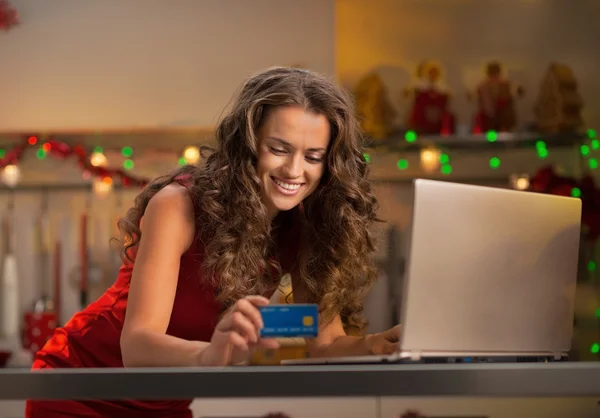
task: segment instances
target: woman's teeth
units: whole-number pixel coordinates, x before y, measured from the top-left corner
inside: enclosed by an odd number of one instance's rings
[[[301,185],[302,184],[291,184],[285,183],[277,179],[274,179],[275,182],[280,186],[285,189],[290,190],[294,190],[298,189]]]

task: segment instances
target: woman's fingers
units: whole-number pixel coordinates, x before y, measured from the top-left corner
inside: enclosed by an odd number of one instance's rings
[[[235,304],[220,322],[217,327],[220,332],[225,333],[230,331],[234,331],[246,338],[248,342],[254,344],[259,341],[260,331],[264,325],[262,319],[258,306],[264,306],[269,303],[268,299],[260,296],[251,296],[238,300]]]
[[[258,329],[262,329],[264,326],[263,320],[258,307],[265,306],[269,304],[269,300],[261,296],[249,296],[239,300],[236,304],[236,310],[240,311],[251,318]]]
[[[250,350],[249,349],[249,345],[246,338],[235,331],[229,331],[226,335],[227,340],[229,344],[230,344],[235,348],[239,350],[246,351]]]
[[[259,346],[263,348],[270,349],[277,349],[280,347],[280,343],[275,339],[269,338],[261,338],[258,343]]]

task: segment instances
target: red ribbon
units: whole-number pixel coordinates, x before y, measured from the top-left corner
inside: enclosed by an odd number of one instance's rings
[[[75,158],[81,170],[88,173],[92,176],[103,178],[110,178],[114,181],[117,180],[125,187],[144,187],[149,183],[149,179],[142,178],[130,175],[124,170],[97,166],[93,166],[90,161],[90,155],[83,146],[77,145],[72,147],[68,144],[52,139],[50,139],[41,146],[46,153],[59,158],[65,159],[71,157]],[[10,164],[17,164],[21,159],[27,147],[31,146],[29,139],[33,137],[28,136],[19,144],[12,149],[6,152],[4,158],[0,159],[0,168],[3,168]],[[37,140],[32,142],[37,144]]]

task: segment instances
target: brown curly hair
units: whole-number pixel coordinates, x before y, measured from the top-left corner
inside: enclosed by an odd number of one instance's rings
[[[302,202],[303,210],[293,209],[296,226],[301,225],[301,241],[293,268],[310,302],[319,304],[323,321],[329,321],[338,313],[347,328],[362,330],[365,323],[362,316],[364,294],[375,278],[374,246],[369,228],[376,219],[377,203],[367,179],[367,165],[363,155],[364,140],[356,117],[352,99],[325,77],[303,69],[276,67],[255,74],[244,83],[228,114],[223,118],[216,130],[217,148],[207,155],[203,166],[185,166],[149,184],[137,197],[133,206],[118,224],[125,241],[124,254],[138,243],[141,234],[139,223],[151,197],[177,177],[184,175],[191,179],[190,191],[196,210],[198,232],[204,246],[203,277],[212,279],[217,289],[217,300],[227,305],[249,294],[263,294],[272,288],[271,265],[281,271],[281,267],[273,256],[279,240],[289,230],[278,226],[289,224],[280,219],[291,219],[290,213],[282,214],[271,224],[261,197],[261,181],[257,175],[258,145],[257,132],[269,109],[281,106],[298,106],[325,116],[331,125],[331,139],[327,155],[326,168],[319,187]]]

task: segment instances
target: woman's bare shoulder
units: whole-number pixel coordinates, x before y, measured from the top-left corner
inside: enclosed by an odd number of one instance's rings
[[[189,192],[186,187],[178,183],[171,183],[164,187],[151,198],[146,209],[145,214],[146,215],[156,212],[162,215],[183,215],[186,219],[193,220],[193,203]]]
[[[192,240],[195,232],[195,215],[193,203],[190,195],[186,187],[177,183],[172,183],[163,188],[150,198],[142,219],[140,225],[142,232],[142,236],[154,236],[177,241],[181,244],[184,244],[182,248],[183,252],[188,247]]]

